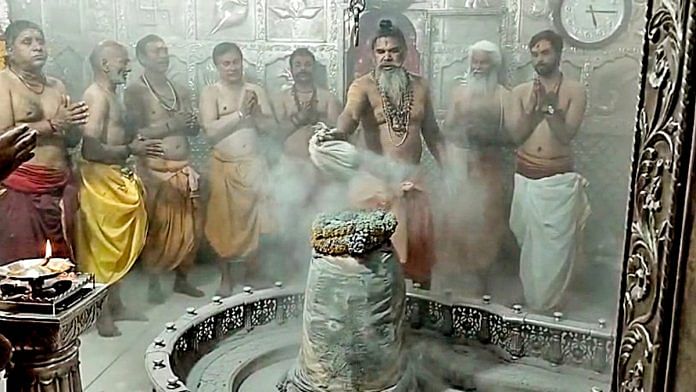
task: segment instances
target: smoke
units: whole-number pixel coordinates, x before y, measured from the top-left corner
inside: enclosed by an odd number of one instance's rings
[[[414,165],[405,165],[368,151],[358,151],[346,142],[327,142],[324,146],[322,152],[330,151],[333,156],[343,155],[341,160],[333,160],[323,159],[321,169],[307,159],[282,156],[271,172],[271,188],[274,199],[274,214],[277,218],[279,230],[272,241],[266,243],[264,268],[265,275],[272,276],[277,280],[299,285],[304,283],[312,252],[310,240],[312,222],[318,214],[376,205],[381,201],[388,202],[395,197],[399,183],[407,178],[419,168]],[[342,166],[347,162],[353,162],[348,166]]]
[[[450,391],[453,386],[465,391],[476,390],[474,376],[482,365],[477,363],[478,356],[455,352],[453,346],[441,340],[416,333],[408,337],[406,346],[409,370],[415,374],[420,392],[437,392]]]

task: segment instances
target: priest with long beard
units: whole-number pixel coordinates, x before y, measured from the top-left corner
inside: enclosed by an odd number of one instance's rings
[[[512,174],[504,171],[505,146],[512,142],[506,127],[506,120],[509,91],[499,82],[499,74],[502,62],[501,52],[496,44],[488,41],[478,41],[469,48],[469,69],[466,84],[454,89],[447,113],[444,130],[448,142],[447,147],[449,163],[447,170],[452,189],[446,201],[441,243],[443,266],[447,271],[445,275],[456,281],[456,287],[465,287],[467,295],[476,296],[487,293],[490,282],[489,273],[499,254],[508,230],[507,219],[509,207],[505,193],[505,182],[511,180]]]
[[[376,66],[373,71],[355,80],[350,86],[345,107],[337,122],[337,128],[326,137],[348,139],[360,123],[363,127],[366,147],[371,151],[384,157],[386,162],[374,170],[379,170],[378,176],[387,183],[396,196],[391,206],[399,223],[392,239],[396,252],[403,267],[406,277],[426,288],[430,288],[432,268],[436,260],[432,216],[429,196],[424,184],[425,171],[421,164],[422,150],[421,136],[440,165],[444,155],[443,139],[434,115],[428,84],[422,77],[408,73],[403,67],[407,47],[403,33],[388,20],[381,20],[377,34],[371,43]]]

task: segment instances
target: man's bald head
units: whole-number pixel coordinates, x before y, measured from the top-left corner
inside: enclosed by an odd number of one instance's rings
[[[106,40],[102,41],[96,45],[91,53],[89,58],[90,64],[94,72],[101,70],[103,63],[108,57],[117,55],[125,53],[127,54],[127,50],[124,45],[112,40]]]
[[[90,64],[95,76],[102,74],[107,76],[111,83],[116,84],[125,84],[127,76],[130,71],[130,61],[127,48],[123,45],[113,40],[105,40],[96,45],[89,58]]]

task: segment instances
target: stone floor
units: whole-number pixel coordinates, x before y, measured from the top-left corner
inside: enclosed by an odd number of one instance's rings
[[[218,285],[216,269],[213,265],[200,265],[192,273],[192,281],[206,292],[206,297],[199,299],[192,299],[179,294],[171,294],[166,304],[155,306],[148,305],[146,301],[147,279],[138,271],[133,272],[124,285],[124,297],[127,302],[148,316],[150,322],[123,322],[118,324],[123,334],[119,337],[110,339],[100,338],[94,329],[85,334],[82,339],[81,353],[83,386],[87,392],[151,392],[143,363],[144,348],[157,336],[166,322],[176,319],[190,306],[199,306],[209,301]],[[611,324],[616,311],[616,287],[618,276],[616,271],[603,271],[595,268],[588,271],[580,280],[590,282],[590,290],[573,290],[566,305],[565,318],[593,322],[600,318],[606,318]],[[520,298],[519,282],[512,276],[496,278],[491,290],[496,302],[510,305]],[[168,277],[166,287],[170,287],[174,277]]]

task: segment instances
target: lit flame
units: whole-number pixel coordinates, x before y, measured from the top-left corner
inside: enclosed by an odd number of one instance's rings
[[[47,260],[51,258],[52,256],[52,249],[50,240],[48,240],[46,241],[45,254],[45,259]]]

